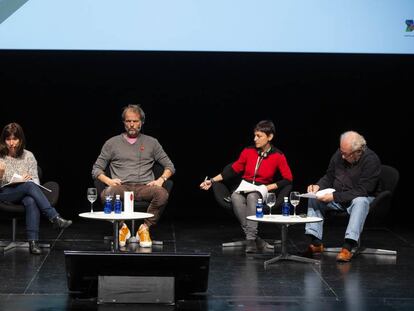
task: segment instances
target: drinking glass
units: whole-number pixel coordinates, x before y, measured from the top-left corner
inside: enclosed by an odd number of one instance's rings
[[[300,193],[296,191],[294,191],[290,193],[290,202],[293,206],[294,208],[294,212],[293,217],[297,217],[296,214],[296,206],[299,205],[300,199]]]
[[[97,199],[97,189],[95,188],[88,188],[87,191],[87,198],[88,200],[91,204],[91,213],[93,213],[93,204]]]
[[[268,205],[269,207],[269,215],[271,215],[271,210],[274,205],[275,205],[276,201],[276,197],[275,193],[268,193],[266,200],[267,207]]]

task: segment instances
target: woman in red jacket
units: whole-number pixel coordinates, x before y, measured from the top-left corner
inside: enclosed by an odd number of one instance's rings
[[[208,180],[203,181],[200,185],[201,190],[209,190],[213,183],[228,179],[238,174],[242,174],[242,179],[255,185],[264,185],[269,193],[271,191],[276,191],[291,183],[293,178],[289,165],[284,154],[272,144],[275,134],[275,127],[272,121],[268,120],[262,120],[254,128],[254,146],[244,148],[239,157],[232,165],[230,171],[225,171]],[[261,196],[260,192],[238,192],[234,191],[231,197],[232,204],[234,212],[237,217],[246,236],[246,253],[256,252],[258,247],[261,242],[257,235],[258,231],[258,222],[247,220],[246,217],[255,214],[256,204],[258,200]],[[275,182],[274,178],[278,171],[283,178]]]

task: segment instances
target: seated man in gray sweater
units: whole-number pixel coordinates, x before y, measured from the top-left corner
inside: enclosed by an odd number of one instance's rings
[[[166,205],[168,200],[168,193],[166,189],[162,187],[163,183],[174,174],[175,170],[174,165],[156,138],[141,133],[141,128],[145,120],[145,114],[141,107],[137,105],[129,105],[123,109],[122,117],[125,128],[125,132],[119,135],[113,137],[106,141],[102,148],[101,152],[93,166],[92,173],[92,177],[99,180],[108,186],[105,189],[101,194],[101,199],[104,200],[105,196],[119,194],[123,200],[124,191],[134,191],[134,198],[139,198],[150,202],[147,212],[153,214],[154,216],[145,220],[139,228],[136,235],[140,242],[140,247],[151,247],[152,243],[149,232],[150,226],[156,224],[162,211]],[[120,246],[124,246],[127,240],[131,235],[129,230],[124,222],[120,230],[119,238]],[[152,168],[156,161],[164,167],[164,171],[160,178],[155,180]],[[105,175],[105,171],[108,165],[111,177]]]

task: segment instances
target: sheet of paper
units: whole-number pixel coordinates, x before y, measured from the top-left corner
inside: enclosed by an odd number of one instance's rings
[[[41,185],[36,183],[32,180],[25,181],[22,176],[16,173],[14,173],[9,183],[3,185],[2,187],[4,187],[16,184],[27,182],[32,182],[34,183],[43,189],[49,192],[52,192],[52,190]]]
[[[255,185],[244,180],[242,180],[240,184],[236,190],[234,191],[238,193],[242,192],[246,193],[255,191],[260,192],[264,201],[266,200],[268,191],[267,192],[267,187],[264,185]]]
[[[315,193],[310,192],[298,195],[301,197],[308,198],[317,198],[326,194],[335,192],[335,189],[331,188],[327,188],[322,190],[321,190]]]

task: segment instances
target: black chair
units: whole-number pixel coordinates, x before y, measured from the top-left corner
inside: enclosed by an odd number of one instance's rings
[[[370,205],[369,213],[367,217],[366,223],[382,223],[386,218],[390,210],[393,195],[399,180],[399,171],[393,167],[386,165],[382,165],[379,180],[382,190]],[[397,255],[397,251],[391,250],[372,248],[368,248],[361,246],[361,238],[355,250],[353,250],[354,256],[361,254],[391,255]],[[342,212],[333,211],[328,213],[328,218],[339,217],[348,220],[350,215],[346,211]],[[339,252],[342,247],[331,247],[324,250],[326,252]]]
[[[139,199],[134,201],[134,212],[147,212],[150,202]],[[155,162],[153,167],[153,171],[155,179],[160,177],[164,171],[164,169],[159,163]],[[95,178],[94,184],[97,190],[99,196],[105,188],[107,186],[99,180]],[[163,187],[167,190],[170,195],[173,187],[173,182],[170,178],[163,183]],[[132,236],[135,232],[135,221],[132,219],[131,232]],[[163,245],[162,241],[152,240],[152,244],[156,246]],[[105,176],[111,177],[109,166],[105,171]],[[114,237],[108,236],[104,238],[112,241]],[[132,243],[134,240],[132,238]]]
[[[11,249],[16,248],[29,248],[29,243],[26,241],[16,241],[17,223],[17,219],[25,219],[25,207],[20,204],[15,204],[10,202],[4,201],[0,201],[0,208],[1,218],[12,219],[12,236],[11,240],[7,241],[0,241],[0,247],[3,247],[4,252]],[[50,181],[43,184],[41,184],[52,191],[50,192],[46,191],[42,189],[52,206],[55,206],[58,200],[59,196],[59,184],[53,181]],[[38,165],[38,174],[40,181],[42,177],[42,170]],[[46,248],[50,248],[49,244],[40,243],[40,247]]]
[[[217,182],[213,183],[212,187],[214,196],[217,203],[229,213],[235,217],[231,201],[231,195],[241,182],[241,176],[239,175],[225,181]],[[277,189],[276,194],[277,199],[275,205],[271,210],[276,210],[283,202],[283,197],[288,196],[292,188],[291,184],[279,189]],[[246,245],[245,239],[240,241],[222,243],[222,247],[241,247]],[[227,171],[233,169],[231,167],[232,163],[225,165],[223,172],[224,173]],[[280,239],[273,242],[276,244],[281,243]]]

